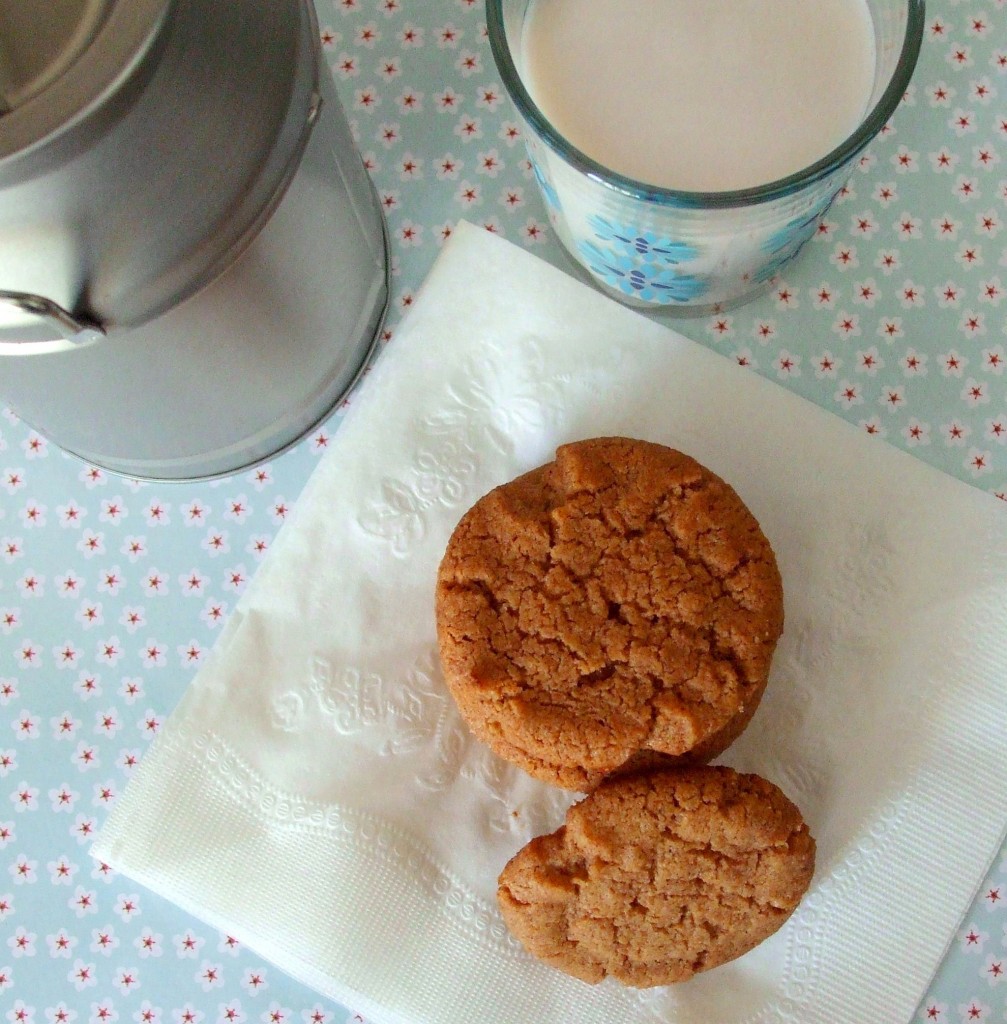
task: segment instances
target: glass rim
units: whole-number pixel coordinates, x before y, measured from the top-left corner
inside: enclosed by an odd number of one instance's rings
[[[727,208],[758,204],[786,196],[805,186],[822,180],[848,163],[877,136],[899,105],[914,73],[922,44],[925,19],[925,0],[906,0],[908,16],[902,48],[894,70],[882,95],[850,135],[832,150],[814,163],[785,177],[763,184],[735,190],[713,191],[680,190],[649,184],[611,170],[570,143],[551,123],[534,101],[521,79],[507,39],[502,8],[503,0],[486,0],[487,30],[490,46],[505,88],[523,118],[561,158],[592,179],[633,199],[681,208]]]

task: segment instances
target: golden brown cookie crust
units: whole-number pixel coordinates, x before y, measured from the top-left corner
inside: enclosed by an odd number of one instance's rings
[[[813,876],[815,844],[798,810],[776,786],[758,776],[740,774],[727,767],[688,766],[609,779],[569,810],[565,825],[552,834],[531,840],[505,867],[499,878],[498,902],[508,928],[530,953],[568,974],[592,984],[610,976],[627,985],[645,987],[675,983],[739,957],[775,932],[797,907]]]
[[[463,716],[477,736],[497,752],[539,778],[567,788],[586,790],[642,750],[706,760],[723,750],[751,717],[766,685],[772,655],[783,626],[782,584],[773,552],[758,523],[733,489],[690,457],[664,446],[625,438],[598,438],[559,447],[554,461],[490,492],[469,510],[454,531],[439,570],[436,599],[438,638],[446,680]]]

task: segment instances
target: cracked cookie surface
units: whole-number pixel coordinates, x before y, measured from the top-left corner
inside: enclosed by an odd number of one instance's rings
[[[554,461],[489,492],[466,513],[454,531],[439,569],[436,596],[438,641],[447,684],[471,730],[500,755],[536,777],[568,789],[587,790],[612,771],[641,758],[704,761],[720,753],[744,728],[761,698],[783,622],[782,584],[771,546],[753,516],[731,487],[690,457],[665,446],[624,438],[596,438],[559,447]]]
[[[816,846],[797,808],[776,786],[759,776],[740,774],[727,767],[686,766],[609,779],[569,810],[565,824],[554,833],[531,840],[505,867],[499,878],[498,904],[509,929],[530,953],[566,973],[593,984],[608,976],[633,987],[674,984],[739,957],[775,932],[793,912],[811,882]]]

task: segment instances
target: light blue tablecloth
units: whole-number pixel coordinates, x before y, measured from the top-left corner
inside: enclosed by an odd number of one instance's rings
[[[295,448],[261,467],[212,484],[139,485],[80,464],[10,416],[0,422],[0,1008],[12,1024],[328,1024],[361,1019],[350,1009],[325,1003],[237,945],[88,859],[87,842],[213,643],[232,606],[339,426],[339,412]],[[760,300],[728,314],[677,323],[683,334],[732,357],[948,473],[1003,497],[1007,490],[1007,232],[1007,12],[1003,0],[930,0],[923,54],[905,105],[859,167],[801,261]],[[482,0],[318,0],[324,48],[386,212],[394,257],[393,297],[386,332],[393,333],[452,225],[463,216],[568,267],[552,235],[486,43]],[[1007,1020],[1007,856],[1002,850],[954,936],[916,1018],[940,1023]],[[913,936],[893,935],[891,940],[912,957]],[[656,120],[665,115],[658,99],[642,97]]]

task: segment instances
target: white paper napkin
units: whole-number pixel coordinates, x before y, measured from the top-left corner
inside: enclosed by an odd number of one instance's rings
[[[297,978],[381,1022],[606,1024],[654,1020],[702,1024],[908,1022],[1003,835],[1007,801],[1007,509],[772,384],[623,308],[510,244],[463,223],[440,256],[414,306],[372,372],[204,667],[144,759],[93,847],[95,856],[235,937]],[[467,735],[442,684],[436,656],[432,595],[436,568],[450,532],[463,511],[491,487],[548,460],[559,442],[605,434],[632,435],[678,446],[726,477],[753,509],[777,551],[786,591],[786,628],[766,697],[750,728],[721,760],[773,779],[798,802],[818,839],[818,868],[811,892],[786,927],[754,953],[683,985],[639,993],[608,983],[592,988],[532,961],[510,940],[494,907],[495,876],[528,837],[556,826],[570,798],[502,763]]]

